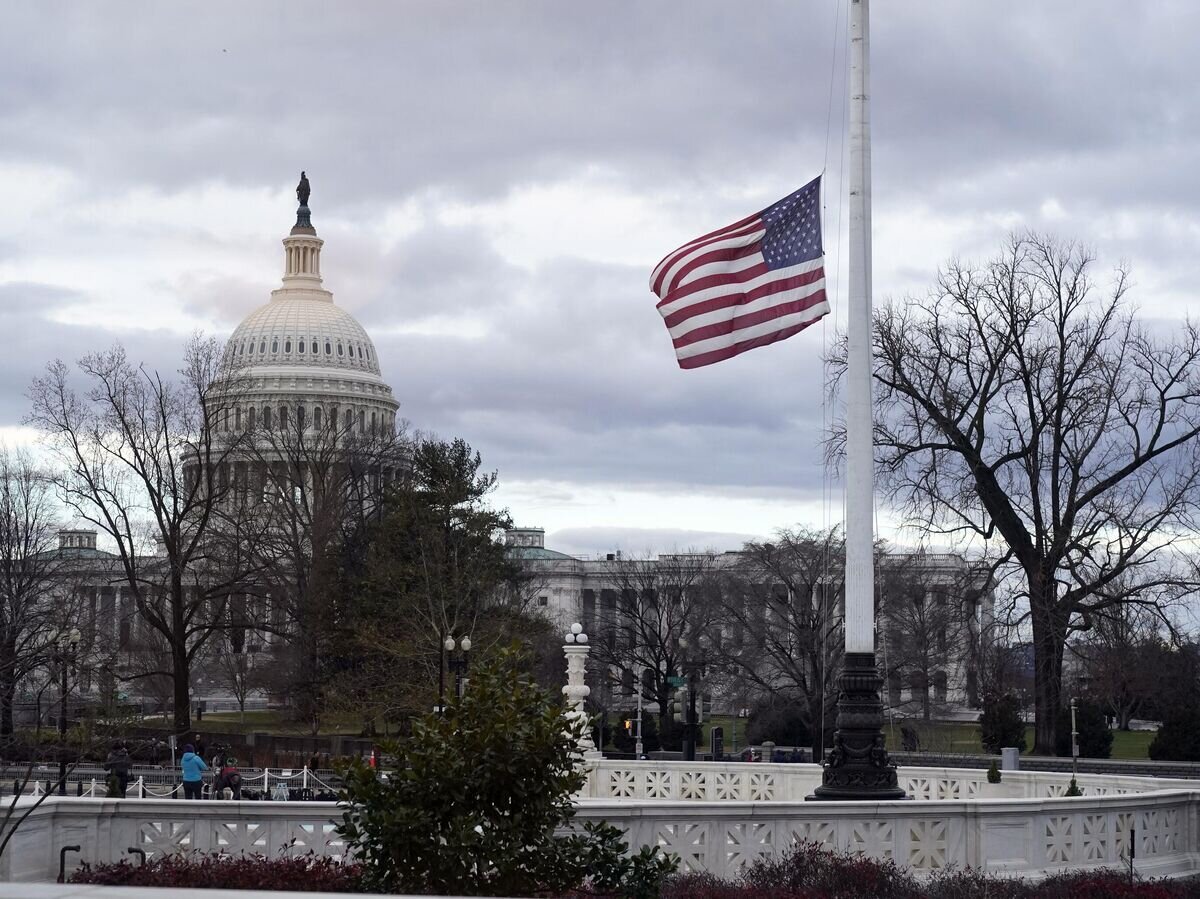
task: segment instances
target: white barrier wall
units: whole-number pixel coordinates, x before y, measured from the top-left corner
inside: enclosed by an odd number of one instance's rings
[[[776,855],[801,840],[897,862],[925,875],[951,865],[1022,876],[1038,876],[1061,870],[1123,866],[1135,841],[1137,870],[1146,875],[1180,875],[1200,871],[1200,783],[1129,777],[1081,776],[1084,798],[1056,798],[1070,778],[1038,772],[1006,772],[1002,784],[988,785],[984,771],[904,768],[902,780],[916,796],[915,800],[875,804],[803,802],[819,779],[819,767],[795,765],[600,762],[591,769],[585,795],[578,800],[578,821],[606,820],[624,829],[632,846],[657,845],[679,856],[683,868],[731,878],[756,858]],[[57,875],[59,848],[75,843],[82,851],[68,855],[69,869],[82,860],[97,862],[128,858],[131,847],[153,856],[174,852],[342,855],[345,848],[334,828],[342,813],[333,803],[75,799],[50,797],[21,825],[0,861],[0,880],[49,881]]]
[[[821,782],[821,765],[810,764],[709,763],[687,762],[626,762],[602,760],[589,766],[588,778],[582,797],[633,800],[660,799],[691,801],[804,801]],[[1000,784],[988,784],[986,771],[957,768],[901,767],[899,782],[913,799],[946,800],[982,798],[1050,798],[1062,796],[1071,780],[1070,774],[1054,772],[1005,771]],[[1076,781],[1085,796],[1119,795],[1165,789],[1200,789],[1200,781],[1115,775],[1080,775]]]

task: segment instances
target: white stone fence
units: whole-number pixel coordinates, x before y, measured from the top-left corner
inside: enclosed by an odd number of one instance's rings
[[[640,762],[602,760],[589,765],[588,778],[581,797],[620,800],[729,801],[804,801],[821,782],[821,765],[666,761]],[[1072,776],[1067,772],[1005,771],[999,784],[989,784],[986,771],[946,767],[904,767],[899,770],[899,783],[914,800],[1052,798],[1063,796]],[[1108,796],[1168,789],[1200,789],[1200,780],[1101,774],[1081,775],[1076,780],[1084,796]]]
[[[1130,777],[1079,776],[1084,798],[1060,798],[1069,778],[1045,772],[1005,772],[1001,784],[987,784],[985,771],[902,768],[901,782],[914,794],[914,800],[882,803],[814,803],[802,801],[819,779],[818,766],[800,765],[634,762],[602,762],[592,766],[585,795],[578,800],[578,821],[605,820],[624,829],[632,846],[657,845],[679,856],[683,868],[731,878],[757,858],[775,856],[799,840],[895,861],[924,876],[951,865],[1031,878],[1068,869],[1123,867],[1134,844],[1137,870],[1146,875],[1180,875],[1200,871],[1200,782]],[[21,825],[0,861],[0,880],[49,881],[57,875],[60,848],[78,844],[80,852],[68,855],[68,865],[133,858],[130,849],[142,850],[149,857],[176,852],[343,855],[345,848],[334,828],[342,815],[336,804],[138,799],[117,800],[50,797]]]

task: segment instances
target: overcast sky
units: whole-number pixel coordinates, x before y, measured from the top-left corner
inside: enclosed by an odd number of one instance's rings
[[[646,282],[657,259],[686,240],[760,209],[827,169],[826,244],[836,316],[841,317],[845,0],[736,3],[390,2],[290,3],[7,3],[0,38],[0,329],[0,431],[10,443],[30,439],[22,427],[29,381],[54,356],[69,360],[118,340],[151,365],[173,370],[180,346],[195,329],[225,336],[277,286],[299,170],[307,169],[327,288],[367,327],[404,414],[417,428],[468,439],[501,474],[499,500],[520,524],[546,527],[551,547],[578,552],[736,546],[744,538],[799,524],[818,526],[840,518],[841,484],[826,485],[819,440],[825,418],[820,357],[836,322],[708,369],[680,372]],[[1044,229],[1092,244],[1105,266],[1128,262],[1143,315],[1171,319],[1194,312],[1200,263],[1200,120],[1194,57],[1200,5],[1193,2],[1050,4],[1035,0],[990,4],[913,0],[874,4],[872,69],[876,302],[923,292],[947,257],[984,258],[1012,228]]]

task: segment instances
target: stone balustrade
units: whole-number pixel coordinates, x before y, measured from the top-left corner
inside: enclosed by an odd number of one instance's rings
[[[624,829],[632,845],[658,845],[680,857],[682,868],[731,877],[757,858],[775,855],[801,839],[878,858],[890,858],[922,875],[953,865],[1032,878],[1060,870],[1124,866],[1134,844],[1137,870],[1146,875],[1178,875],[1200,871],[1200,782],[1103,775],[1080,775],[1083,798],[1061,798],[1069,777],[1047,772],[1005,772],[1001,784],[987,784],[985,772],[950,768],[903,768],[900,778],[913,800],[870,804],[804,802],[804,798],[820,781],[818,765],[600,761],[589,765],[588,782],[577,804],[579,821],[606,820]],[[68,857],[69,864],[127,859],[131,848],[145,851],[148,857],[171,852],[343,855],[345,848],[334,828],[342,813],[331,803],[79,799],[51,797],[29,815],[0,859],[0,880],[49,881],[57,874],[59,848],[79,844],[81,851]],[[21,798],[17,811],[30,807],[34,799]]]
[[[663,761],[642,762],[603,760],[588,765],[588,780],[581,795],[588,798],[627,800],[729,801],[804,801],[821,782],[821,766],[813,764],[788,764]],[[999,784],[988,784],[985,771],[946,767],[905,767],[900,769],[900,784],[914,800],[1049,798],[1062,796],[1070,781],[1070,773],[1023,771],[1005,771]],[[1085,796],[1119,795],[1165,789],[1200,789],[1200,780],[1100,774],[1080,775],[1076,781]]]

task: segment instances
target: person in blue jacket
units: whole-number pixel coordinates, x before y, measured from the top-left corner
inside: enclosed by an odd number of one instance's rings
[[[202,799],[202,775],[209,767],[200,756],[196,753],[192,744],[186,744],[180,761],[185,799]]]

